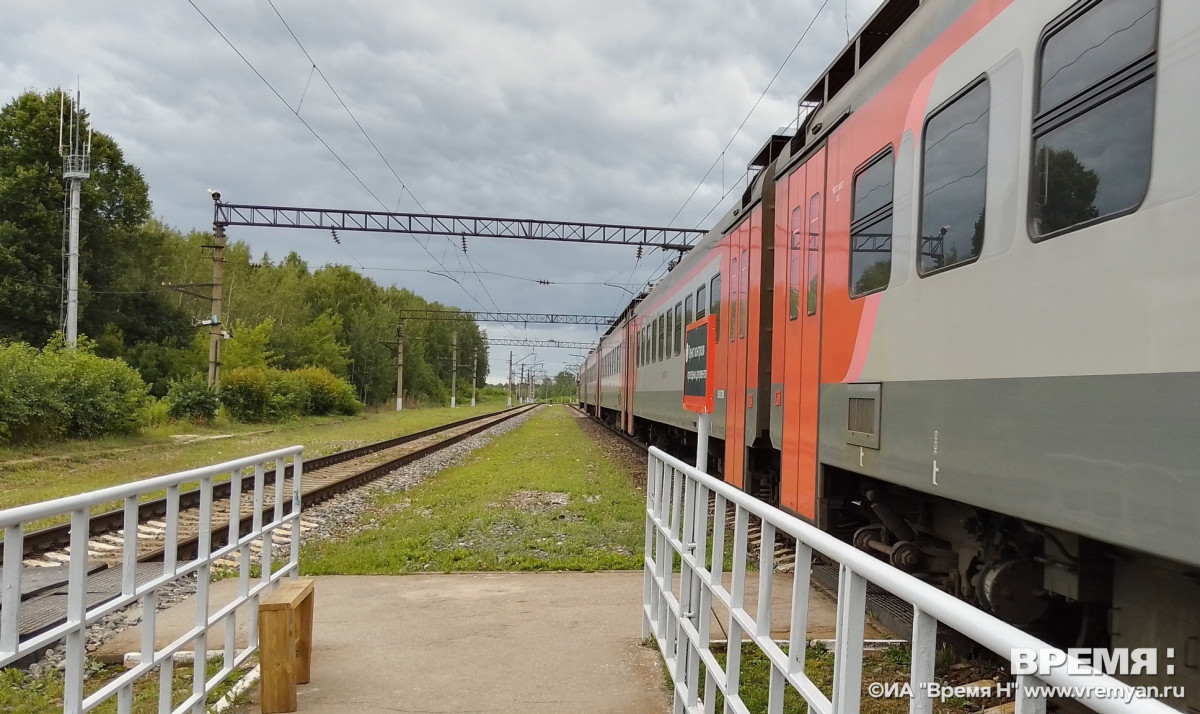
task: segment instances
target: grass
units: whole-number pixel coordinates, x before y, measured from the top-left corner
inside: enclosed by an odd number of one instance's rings
[[[894,646],[881,651],[865,651],[863,657],[861,702],[860,711],[872,714],[907,714],[910,700],[906,697],[872,697],[869,688],[872,683],[907,683],[910,676],[910,652],[907,646]],[[743,703],[752,714],[768,712],[771,671],[771,664],[766,655],[750,642],[742,644],[739,690]],[[832,685],[834,674],[834,653],[820,646],[807,648],[805,656],[805,674],[827,698],[832,696]],[[935,701],[933,711],[938,714],[961,714],[999,703],[991,700],[971,701],[948,696],[944,701]],[[809,709],[798,692],[789,685],[785,685],[782,713],[787,714],[806,714]],[[943,655],[939,651],[938,680],[944,684],[948,683],[949,663],[942,663]],[[725,666],[727,654],[723,646],[715,645],[712,650],[719,663]],[[702,666],[699,694],[703,699],[706,674]],[[664,681],[668,689],[673,687],[671,676],[664,665]],[[723,711],[724,697],[718,693],[716,697],[716,711]],[[657,645],[651,640],[644,644],[657,649]],[[968,684],[956,680],[953,684]],[[782,651],[788,651],[785,644]]]
[[[17,669],[0,670],[0,711],[13,714],[40,714],[63,711],[63,676],[56,669],[35,678]],[[158,711],[159,684],[158,670],[154,669],[134,682],[133,714],[150,714]],[[179,664],[174,665],[172,683],[172,706],[177,706],[191,695],[193,664]],[[91,675],[84,685],[86,697],[125,672],[123,667],[101,665],[89,661]],[[224,696],[242,676],[243,672],[236,670],[208,695],[207,704],[213,705]],[[91,711],[101,714],[115,714],[117,710],[117,697],[113,696]],[[211,678],[220,670],[220,660],[207,663],[206,677]]]
[[[632,485],[629,474],[607,458],[563,406],[541,410],[522,426],[499,437],[452,468],[403,493],[380,496],[361,520],[373,526],[344,541],[313,541],[302,547],[301,568],[307,574],[398,574],[422,572],[640,569],[643,545],[644,494]]]
[[[411,409],[347,417],[310,417],[275,425],[234,424],[219,429],[177,425],[151,430],[136,436],[67,442],[40,447],[0,449],[0,509],[86,492],[157,475],[167,474],[302,443],[309,458],[501,409],[505,402],[496,400],[476,407]],[[230,438],[212,439],[182,443],[174,438],[180,431],[201,436],[229,434]]]

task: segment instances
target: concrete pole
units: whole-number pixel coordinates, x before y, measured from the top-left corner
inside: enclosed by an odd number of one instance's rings
[[[212,389],[217,389],[219,385],[220,349],[222,339],[220,317],[223,307],[223,271],[224,267],[223,250],[225,246],[225,232],[224,225],[214,223],[213,238],[213,280],[211,306],[213,323],[210,327],[209,361],[208,384]]]
[[[450,403],[450,408],[456,408],[456,389],[458,348],[457,331],[452,334],[452,391]]]
[[[525,402],[524,386],[525,384],[525,365],[521,365],[520,375],[517,390],[518,396],[518,400],[521,404]]]
[[[403,407],[403,379],[404,357],[404,321],[402,320],[398,323],[397,330],[397,384],[396,411],[402,411]]]
[[[76,178],[69,179],[71,206],[69,216],[68,273],[68,293],[65,331],[67,347],[73,349],[77,346],[78,332],[78,294],[79,272],[79,234],[81,189],[82,179]]]
[[[508,388],[507,407],[512,408],[513,378],[513,354],[510,350],[509,368],[508,371]]]
[[[700,413],[698,420],[697,451],[695,468],[707,474],[708,447],[710,423],[710,415],[706,413]]]
[[[476,348],[473,352],[472,392],[471,403],[472,407],[476,406],[476,394],[478,359],[478,353]]]

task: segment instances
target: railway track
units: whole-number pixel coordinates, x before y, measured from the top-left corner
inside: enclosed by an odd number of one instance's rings
[[[532,405],[478,416],[395,438],[304,461],[301,494],[302,509],[377,478],[411,462],[457,443],[536,407]],[[220,547],[227,542],[231,517],[239,519],[241,531],[248,532],[254,516],[253,479],[242,477],[235,507],[230,481],[224,481],[214,487],[211,527],[212,548]],[[70,524],[62,524],[26,534],[22,564],[29,568],[62,567],[71,560]],[[119,509],[92,516],[89,529],[88,560],[98,565],[116,565],[121,562],[125,536],[123,509]],[[139,504],[137,542],[139,562],[155,562],[164,559],[170,499],[162,498]],[[200,535],[200,493],[198,489],[178,494],[178,539],[176,559],[194,558]],[[276,501],[274,469],[266,473],[263,497],[263,512],[273,509]],[[292,503],[292,468],[289,464],[285,471],[281,498],[285,513],[291,512]],[[290,525],[274,530],[273,540],[282,545],[290,541]],[[317,527],[317,523],[301,518],[301,532]]]

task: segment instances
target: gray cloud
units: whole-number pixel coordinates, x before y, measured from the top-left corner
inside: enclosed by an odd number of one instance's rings
[[[426,211],[444,213],[662,225],[670,221],[741,121],[821,3],[817,0],[568,3],[534,0],[507,2],[318,2],[277,0],[276,7]],[[146,173],[156,214],[179,229],[207,229],[212,219],[206,187],[219,187],[227,200],[250,203],[374,209],[380,206],[258,79],[188,3],[29,1],[6,2],[0,10],[0,92],[7,97],[82,81],[85,102],[98,129],[115,136],[130,161]],[[381,284],[393,283],[462,309],[615,314],[631,297],[625,289],[576,283],[645,284],[667,258],[656,250],[635,262],[635,248],[472,238],[465,257],[458,240],[343,234],[341,248],[319,231],[233,230],[229,235],[277,258],[294,249],[312,265],[340,263],[360,268]],[[420,211],[321,80],[266,1],[196,0],[198,5],[289,103],[315,129],[388,207]],[[847,16],[852,34],[880,0],[832,0],[729,151],[674,224],[692,228],[741,177],[747,160],[771,131],[795,118],[795,101],[846,42]],[[491,336],[590,341],[600,334],[593,327],[487,325]],[[477,269],[558,282],[549,286],[493,275],[453,274],[460,283],[417,270],[468,270]],[[507,373],[508,348],[495,347],[489,367],[492,381]],[[551,373],[576,360],[561,349],[539,355]]]

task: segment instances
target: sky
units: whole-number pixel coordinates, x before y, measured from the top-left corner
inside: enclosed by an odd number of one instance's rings
[[[111,134],[148,181],[155,216],[182,231],[212,229],[211,187],[232,203],[414,212],[709,229],[741,193],[747,163],[774,130],[796,122],[796,102],[876,8],[881,0],[582,2],[539,0],[409,2],[269,0],[6,0],[0,7],[0,94],[5,102],[23,91],[79,86],[96,130]],[[313,267],[344,263],[384,285],[393,284],[462,310],[615,315],[648,283],[661,279],[672,253],[621,246],[485,238],[453,239],[339,232],[340,246],[321,230],[229,228],[228,235],[277,260],[294,250]],[[583,359],[579,350],[492,346],[489,382],[505,381],[509,353],[552,374]],[[482,323],[490,337],[595,342],[604,329],[590,326]]]

